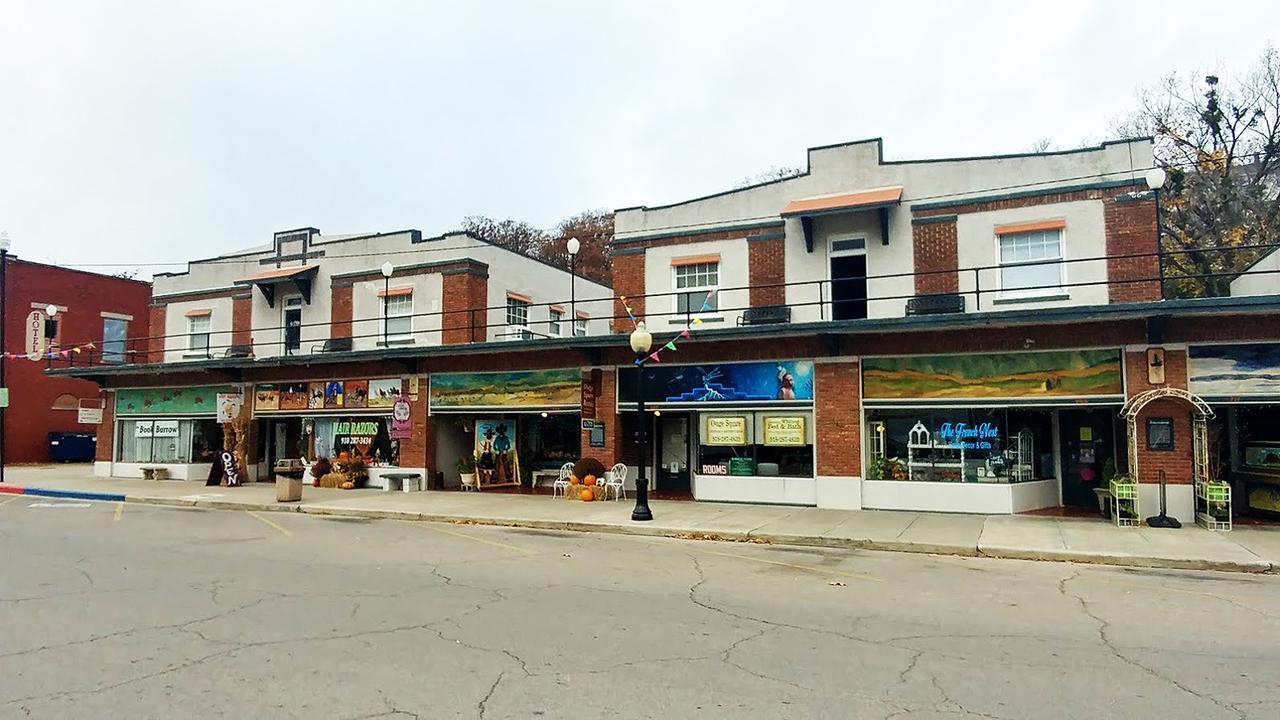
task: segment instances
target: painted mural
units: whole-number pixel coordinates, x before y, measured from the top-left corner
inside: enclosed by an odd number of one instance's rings
[[[567,369],[490,373],[463,373],[433,374],[430,379],[430,403],[433,408],[464,407],[514,407],[567,406],[579,405],[581,398],[582,372],[576,369]]]
[[[646,379],[645,386],[646,402],[690,403],[791,401],[811,401],[813,397],[813,363],[809,361],[783,361],[777,362],[733,363],[682,366],[649,364],[645,367]],[[636,368],[619,369],[620,397],[625,402],[636,402]]]
[[[1223,397],[1280,396],[1280,344],[1240,344],[1242,345],[1192,346],[1189,350],[1189,384],[1191,392],[1204,397]]]
[[[869,399],[998,398],[1078,397],[1123,394],[1122,362],[1119,350],[1066,351],[879,358],[866,358],[862,361],[864,397]]]
[[[206,386],[200,387],[144,389],[121,389],[116,391],[116,413],[120,415],[159,414],[216,414],[217,408],[216,400],[219,393],[235,393],[236,389],[229,386]]]

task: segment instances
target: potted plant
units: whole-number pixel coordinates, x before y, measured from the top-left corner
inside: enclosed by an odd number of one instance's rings
[[[473,455],[465,455],[459,458],[455,466],[460,478],[461,483],[464,487],[476,485],[476,472],[477,458]]]

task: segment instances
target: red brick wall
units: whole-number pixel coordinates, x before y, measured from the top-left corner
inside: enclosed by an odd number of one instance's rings
[[[252,330],[252,295],[234,297],[232,301],[232,321],[231,344],[236,345],[253,345]]]
[[[348,338],[352,336],[353,305],[353,285],[346,285],[331,288],[331,313],[330,338]]]
[[[585,458],[593,458],[598,460],[607,468],[620,461],[621,418],[616,411],[616,372],[611,368],[605,368],[601,370],[599,390],[595,400],[595,419],[605,423],[605,446],[601,448],[591,447],[589,440],[589,431],[581,430],[581,456]],[[583,370],[583,381],[590,380],[591,370]],[[584,409],[582,419],[590,419]]]
[[[115,392],[103,392],[101,395],[104,406],[102,423],[96,427],[96,434],[95,461],[112,461],[114,442],[114,424]]]
[[[429,419],[427,414],[429,385],[424,378],[419,381],[419,392],[416,400],[410,399],[410,406],[413,429],[412,437],[400,442],[400,465],[406,467],[426,467],[429,473],[437,471],[430,459],[431,449]],[[406,377],[401,391],[408,397],[408,379]]]
[[[861,432],[859,412],[860,383],[859,366],[856,361],[822,362],[815,365],[815,415],[817,454],[817,474],[823,476],[852,477],[861,475]]]
[[[912,224],[915,294],[920,295],[958,292],[958,249],[956,220]]]
[[[160,363],[164,361],[164,354],[166,342],[165,334],[166,330],[166,305],[161,304],[150,307],[149,314],[149,324],[147,334],[148,338],[147,343],[148,348],[147,361],[153,363]]]
[[[636,316],[642,319],[645,315],[645,253],[615,255],[612,260],[613,266],[613,286],[615,297],[625,297]],[[612,326],[615,333],[628,333],[633,329],[626,310],[621,300],[615,300],[613,314]]]
[[[1158,255],[1125,258],[1114,256],[1158,252],[1155,204],[1152,197],[1137,200],[1112,197],[1104,200],[1104,217],[1106,244],[1109,300],[1114,303],[1156,301],[1162,298],[1160,283],[1160,264]]]
[[[751,306],[755,307],[785,304],[785,287],[781,287],[785,280],[785,237],[776,234],[764,239],[749,239],[747,244],[748,250],[749,278],[749,301]],[[770,285],[777,287],[766,287]]]
[[[1158,483],[1160,470],[1165,470],[1167,482],[1171,484],[1190,484],[1193,480],[1192,415],[1191,406],[1179,399],[1159,399],[1146,406],[1137,419],[1138,480],[1142,483]],[[1156,387],[1170,387],[1186,389],[1188,384],[1188,363],[1186,350],[1165,350],[1165,385],[1149,383],[1147,353],[1143,351],[1125,352],[1126,391],[1129,398]],[[1147,418],[1171,417],[1174,425],[1174,449],[1170,451],[1147,450]]]
[[[474,341],[483,342],[488,336],[488,330],[484,326],[487,321],[487,314],[484,309],[487,305],[488,289],[488,274],[473,270],[445,272],[442,278],[443,311],[442,318],[442,344],[460,344]]]

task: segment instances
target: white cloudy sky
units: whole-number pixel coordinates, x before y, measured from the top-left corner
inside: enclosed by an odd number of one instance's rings
[[[415,227],[431,234],[454,228],[465,214],[515,217],[546,225],[582,209],[660,203],[724,189],[743,177],[776,165],[803,165],[807,146],[882,135],[891,158],[1023,151],[1042,136],[1064,145],[1104,138],[1108,121],[1132,105],[1134,91],[1172,69],[1243,67],[1280,29],[1280,4],[1253,2],[869,2],[685,1],[441,2],[238,2],[0,0],[0,228],[9,231],[19,256],[68,264],[179,261],[267,242],[275,230],[313,224],[329,234]]]

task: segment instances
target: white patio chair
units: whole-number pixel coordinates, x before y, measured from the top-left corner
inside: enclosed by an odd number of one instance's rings
[[[570,484],[569,478],[572,474],[574,464],[571,462],[566,462],[561,466],[558,478],[553,482],[552,486],[553,492],[552,496],[555,497],[558,491],[560,495],[565,495]]]
[[[617,463],[607,472],[605,485],[606,489],[606,499],[610,490],[614,491],[615,500],[625,499],[625,483],[629,469],[625,463]]]

